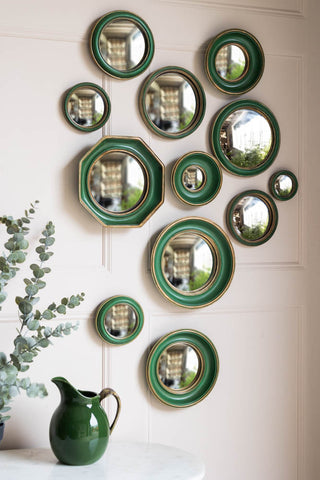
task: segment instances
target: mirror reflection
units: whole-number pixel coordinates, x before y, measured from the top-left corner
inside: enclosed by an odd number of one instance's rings
[[[273,137],[271,128],[269,122],[262,113],[252,109],[239,109],[231,113],[223,123],[220,133],[220,144],[223,152],[230,161],[232,163],[238,167],[243,168],[253,168],[263,164],[271,150]]]
[[[161,382],[167,387],[174,390],[180,390],[185,389],[193,385],[197,380],[200,374],[201,368],[201,363],[198,355],[195,349],[186,343],[180,342],[166,348],[160,357],[158,365],[158,375]]]
[[[99,50],[105,62],[113,68],[120,71],[128,71],[136,67],[144,58],[146,51],[146,41],[144,35],[138,27],[133,21],[125,19],[117,19],[107,23],[102,30],[99,39]]]
[[[89,190],[92,197],[99,205],[109,212],[118,212],[123,213],[131,210],[138,206],[143,200],[147,185],[144,169],[139,161],[126,152],[120,151],[110,151],[102,155],[93,165],[89,177]]]
[[[67,112],[72,121],[76,124],[82,127],[90,127],[98,125],[105,115],[107,106],[102,96],[95,89],[88,87],[80,87],[75,89],[73,93],[70,96],[67,102]]]
[[[247,68],[246,61],[246,56],[243,50],[238,46],[234,44],[229,44],[222,47],[218,52],[215,59],[215,67],[218,74],[223,78],[230,81],[238,80],[243,75]]]
[[[195,165],[190,165],[190,166],[186,168],[183,172],[182,176],[182,180],[183,186],[187,189],[191,191],[196,191],[200,189],[204,186],[205,180],[205,175],[202,169],[199,167]]]
[[[293,189],[293,182],[291,177],[287,175],[283,174],[281,174],[275,179],[274,186],[275,190],[277,194],[281,197],[286,197],[290,195]]]
[[[197,105],[195,92],[192,86],[182,74],[172,73],[164,73],[159,75],[151,84],[146,92],[145,101],[146,110],[149,120],[158,128],[165,132],[175,133],[180,132],[188,127],[192,123],[196,110]]]
[[[162,267],[164,275],[168,282],[180,291],[185,292],[191,292],[195,293],[206,286],[209,282],[216,268],[213,253],[207,242],[198,234],[192,231],[188,231],[179,234],[169,240],[164,249],[162,260]]]
[[[259,197],[250,195],[242,197],[235,207],[232,213],[232,224],[238,236],[246,240],[257,240],[262,238],[268,231],[272,220],[270,216],[269,209],[266,203]]]
[[[137,324],[137,315],[134,309],[129,305],[125,303],[118,303],[110,308],[106,313],[104,321],[104,324],[107,331],[111,336],[119,338],[124,338],[129,336],[133,333],[136,328]]]

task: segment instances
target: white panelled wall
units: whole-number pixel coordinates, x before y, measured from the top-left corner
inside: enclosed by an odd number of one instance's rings
[[[317,137],[316,99],[310,90],[317,85],[310,72],[312,68],[319,68],[317,22],[320,18],[317,0],[151,0],[123,1],[81,0],[0,0],[1,113],[0,118],[0,213],[19,216],[31,200],[40,199],[40,204],[30,237],[34,246],[46,220],[52,219],[56,226],[56,241],[48,285],[42,296],[43,305],[72,293],[86,292],[86,301],[67,318],[81,323],[79,330],[41,353],[30,370],[32,380],[45,382],[50,394],[45,400],[29,399],[22,395],[15,400],[1,448],[48,447],[48,424],[60,395],[49,379],[61,374],[79,388],[98,391],[105,386],[113,387],[122,398],[123,409],[113,437],[117,439],[158,442],[192,451],[205,461],[207,471],[206,480],[315,480],[320,477],[318,449],[320,420],[317,411],[320,387],[317,372],[319,331],[317,325],[317,277],[320,261],[313,254],[318,249],[319,215],[311,200],[317,201],[319,167],[318,152],[311,144]],[[243,97],[260,101],[270,108],[278,120],[281,131],[281,146],[277,159],[267,171],[257,177],[243,178],[224,173],[222,190],[214,201],[203,207],[191,208],[179,202],[170,189],[170,169],[177,158],[192,150],[210,151],[209,132],[213,116],[220,107],[235,99],[219,93],[206,78],[203,66],[205,46],[212,37],[227,28],[242,28],[254,34],[262,44],[266,59],[265,72],[259,84]],[[206,217],[226,229],[225,212],[229,200],[237,193],[253,188],[267,191],[268,178],[281,167],[291,169],[299,179],[299,194],[289,202],[278,202],[279,224],[275,235],[264,245],[252,248],[233,242],[236,258],[236,272],[230,288],[218,302],[203,309],[189,311],[167,302],[153,286],[149,265],[150,250],[156,234],[171,221],[190,215]],[[131,135],[143,138],[167,167],[165,203],[142,228],[104,230],[78,202],[78,164],[83,154],[104,135]],[[220,359],[220,372],[215,388],[203,402],[187,409],[175,409],[162,405],[149,393],[145,379],[145,362],[149,347],[162,335],[180,328],[194,328],[208,335],[216,346]],[[138,110],[138,90],[148,73],[166,65],[177,65],[189,69],[199,78],[206,92],[207,106],[204,122],[192,135],[180,140],[161,139],[150,132],[143,123]],[[100,71],[91,58],[88,46],[89,33],[95,19],[114,9],[130,10],[144,18],[155,36],[155,54],[149,70],[137,78],[124,81],[109,78]],[[128,345],[115,348],[101,342],[94,328],[95,310],[102,301],[117,293],[131,296],[141,304],[145,314],[145,326],[137,339]],[[96,82],[108,91],[112,106],[111,117],[102,131],[85,134],[67,125],[62,112],[62,99],[68,88],[82,81]],[[20,273],[9,287],[11,299],[4,304],[0,321],[0,349],[9,353],[17,322],[14,295],[22,295],[24,274]]]

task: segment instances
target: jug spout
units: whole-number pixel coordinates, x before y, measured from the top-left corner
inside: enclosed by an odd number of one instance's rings
[[[55,377],[50,380],[58,387],[58,388],[60,392],[62,401],[71,401],[79,398],[80,395],[78,390],[77,390],[63,377]]]

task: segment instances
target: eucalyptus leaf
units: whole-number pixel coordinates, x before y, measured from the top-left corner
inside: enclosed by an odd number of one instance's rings
[[[32,310],[32,304],[26,300],[22,300],[19,304],[19,309],[24,315],[29,314]]]

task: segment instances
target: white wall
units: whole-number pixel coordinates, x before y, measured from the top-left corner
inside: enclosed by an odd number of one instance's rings
[[[313,257],[319,225],[306,215],[306,179],[313,186],[309,212],[319,215],[315,206],[317,190],[318,151],[310,146],[317,133],[309,124],[309,108],[316,124],[314,97],[310,90],[315,81],[308,83],[307,70],[314,64],[307,54],[315,45],[318,11],[315,1],[294,0],[233,0],[227,3],[208,0],[145,0],[116,2],[90,1],[0,0],[1,113],[0,118],[0,197],[1,213],[19,215],[32,199],[41,200],[32,236],[34,242],[44,223],[52,218],[57,230],[53,270],[42,304],[82,290],[86,292],[86,302],[68,317],[80,321],[80,330],[43,352],[30,372],[33,381],[45,381],[50,395],[46,400],[31,400],[23,396],[16,399],[1,448],[48,446],[48,423],[60,397],[49,378],[62,374],[78,387],[98,391],[105,385],[114,388],[122,398],[123,410],[113,438],[166,443],[192,451],[206,462],[207,479],[240,480],[269,480],[316,479],[320,468],[313,440],[319,437],[319,416],[315,427],[312,421],[318,403],[312,400],[311,376],[305,377],[306,362],[319,361],[315,336],[319,336],[316,323],[316,290],[308,299],[313,329],[306,329],[307,318],[305,285],[317,283],[319,259],[314,263]],[[208,138],[212,117],[219,108],[234,99],[220,94],[207,80],[202,66],[206,42],[222,30],[233,27],[247,29],[261,41],[266,57],[265,73],[256,88],[243,97],[264,102],[273,112],[280,123],[282,142],[278,157],[270,169],[257,177],[247,178],[235,177],[225,172],[222,190],[213,203],[194,209],[180,204],[169,188],[170,167],[177,158],[191,150],[210,150]],[[251,249],[234,242],[237,266],[234,279],[227,293],[216,303],[205,309],[190,311],[169,304],[154,287],[149,270],[150,239],[172,220],[191,215],[207,217],[225,228],[225,207],[234,195],[250,188],[266,190],[269,177],[280,168],[290,168],[299,178],[299,194],[289,202],[278,202],[279,226],[273,238],[264,245]],[[78,202],[78,161],[104,135],[141,135],[167,167],[165,203],[141,229],[103,229]],[[146,355],[151,344],[162,335],[180,328],[195,328],[210,336],[218,351],[221,365],[218,381],[210,396],[194,407],[178,410],[163,406],[148,391],[144,374]],[[137,105],[138,88],[148,73],[167,65],[178,65],[192,70],[203,84],[207,98],[207,109],[204,121],[195,133],[181,140],[166,140],[149,133],[140,117]],[[100,16],[115,9],[127,9],[143,17],[153,31],[156,49],[149,72],[127,82],[110,79],[97,68],[89,54],[88,37],[93,22]],[[123,347],[110,347],[101,342],[94,328],[94,313],[100,302],[115,294],[131,295],[142,305],[145,315],[145,328],[135,341]],[[78,132],[66,123],[60,106],[66,89],[81,81],[95,82],[104,87],[111,98],[112,115],[104,130],[87,134]],[[0,326],[0,349],[9,352],[17,321],[13,299],[2,308]],[[11,296],[22,293],[22,275],[10,285]],[[304,404],[312,409],[305,428]],[[310,341],[311,355],[306,357]],[[318,380],[315,388],[319,400]],[[307,269],[307,258],[312,268]]]

